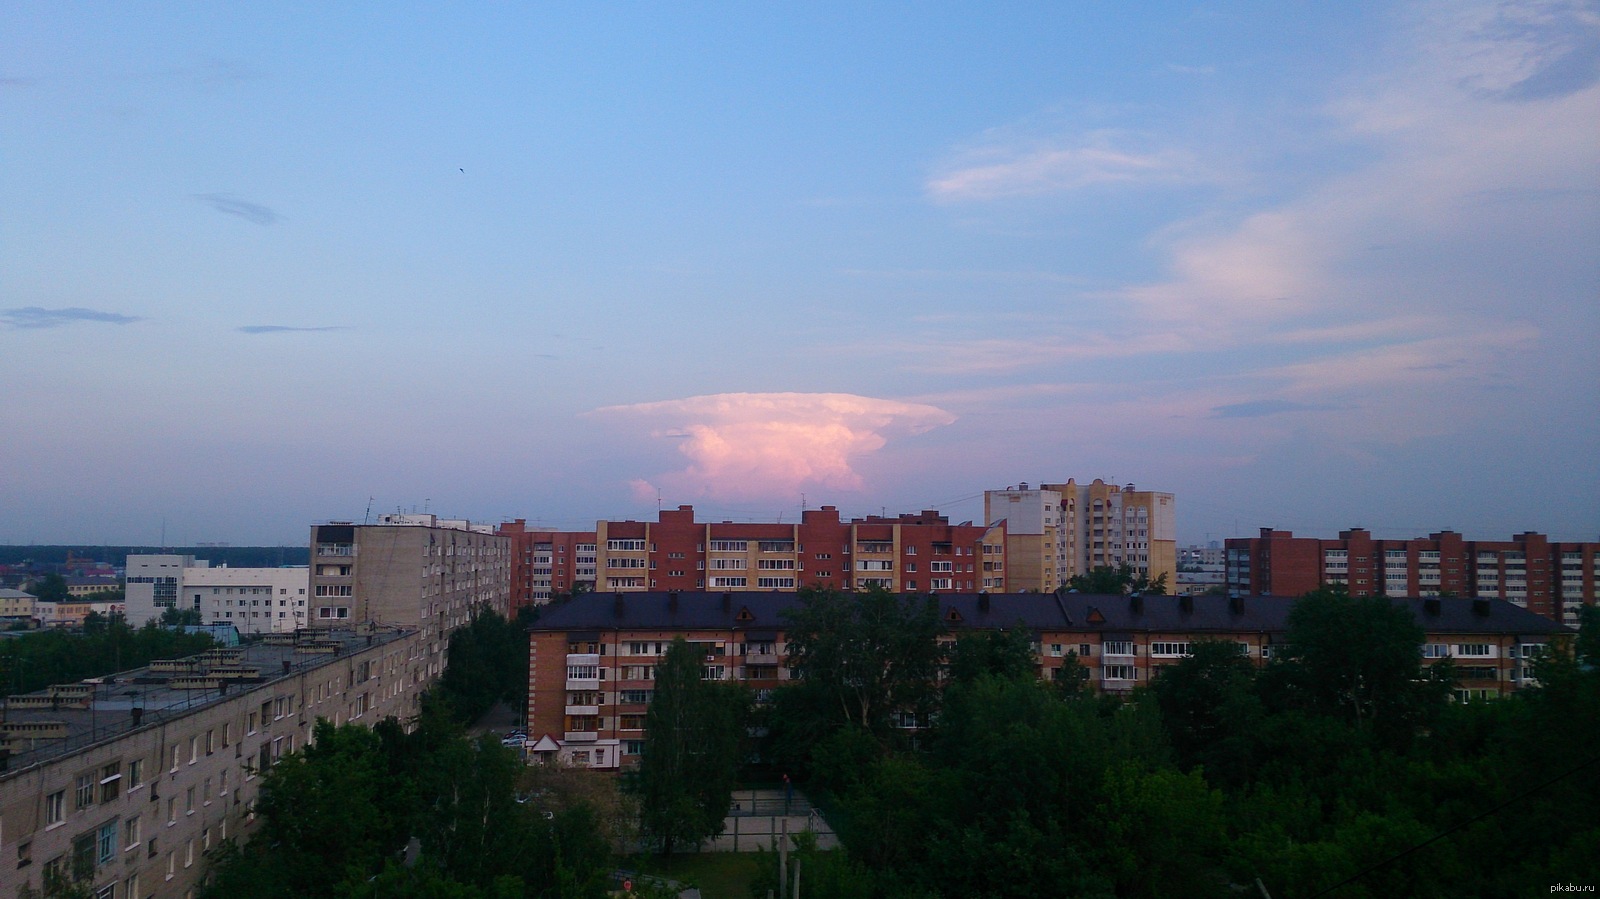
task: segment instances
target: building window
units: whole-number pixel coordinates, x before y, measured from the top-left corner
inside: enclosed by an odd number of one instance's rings
[[[119,795],[121,782],[121,761],[106,765],[102,768],[100,784],[101,790],[101,802],[109,802],[113,800]]]
[[[1134,666],[1128,665],[1108,665],[1103,667],[1103,680],[1110,681],[1131,681],[1135,679],[1135,670]]]
[[[98,835],[98,851],[97,860],[99,864],[104,864],[112,861],[116,856],[118,841],[118,822],[112,821],[104,824],[100,827]]]
[[[76,784],[74,808],[79,810],[88,808],[94,803],[94,793],[95,781],[92,774],[83,774],[78,776]]]
[[[72,872],[91,871],[96,863],[96,833],[92,831],[75,837],[72,843]]]
[[[126,850],[132,850],[138,846],[140,842],[140,819],[137,815],[128,819],[124,823],[124,841]]]
[[[64,822],[65,796],[65,791],[58,791],[47,796],[45,801],[46,819],[47,825],[54,825]]]

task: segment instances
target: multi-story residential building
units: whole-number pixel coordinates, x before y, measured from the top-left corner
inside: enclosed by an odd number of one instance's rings
[[[307,619],[312,627],[345,627],[358,623],[419,629],[425,642],[443,644],[454,629],[468,622],[476,609],[485,607],[502,615],[509,614],[511,538],[495,534],[492,527],[427,515],[382,515],[377,524],[329,523],[311,527],[310,612]]]
[[[794,675],[786,665],[785,612],[801,600],[787,592],[664,592],[589,594],[547,612],[530,630],[528,717],[533,754],[610,770],[636,763],[643,746],[646,712],[653,688],[654,665],[674,639],[683,637],[703,656],[703,678],[744,683],[759,702]],[[1102,596],[1064,593],[966,593],[936,595],[940,618],[951,633],[1024,627],[1035,634],[1040,677],[1059,678],[1070,657],[1087,673],[1093,689],[1115,693],[1129,691],[1187,655],[1197,639],[1234,641],[1245,655],[1259,663],[1282,644],[1292,603],[1284,598],[1205,596]],[[1527,662],[1546,642],[1565,633],[1559,625],[1502,600],[1431,598],[1394,600],[1412,613],[1427,635],[1423,660],[1455,659],[1461,698],[1489,698],[1513,692],[1530,679]]]
[[[1125,564],[1153,580],[1165,575],[1169,592],[1176,588],[1177,572],[1174,494],[1137,490],[1131,483],[1124,487],[1098,480],[1082,485],[1071,479],[1061,484],[1043,484],[1034,489],[1025,483],[1004,489],[985,492],[985,522],[1006,522],[1007,554],[1012,561],[1009,589],[1048,592],[1097,567],[1117,567]]]
[[[1203,547],[1196,545],[1178,548],[1176,589],[1169,592],[1177,593],[1200,593],[1210,591],[1225,591],[1226,579],[1226,550],[1218,541],[1213,541],[1209,546]]]
[[[242,634],[288,632],[308,625],[308,569],[300,566],[272,568],[234,568],[210,565],[209,561],[189,555],[128,555],[125,613],[130,624],[136,627],[160,617],[169,607],[198,612],[205,624],[231,624]]]
[[[173,899],[195,895],[205,875],[204,852],[228,838],[250,834],[261,775],[279,756],[309,744],[316,719],[369,725],[389,716],[414,717],[437,657],[416,630],[378,628],[357,633],[347,630],[273,634],[248,647],[213,650],[199,657],[155,663],[147,668],[9,698],[0,734],[0,842],[7,862],[0,866],[0,895],[41,890],[48,871],[81,878],[95,896],[113,899]]]
[[[1594,604],[1600,575],[1600,543],[1561,543],[1534,532],[1520,534],[1507,541],[1469,541],[1451,530],[1435,533],[1424,539],[1376,540],[1364,528],[1342,531],[1338,539],[1296,538],[1291,532],[1262,528],[1259,537],[1227,539],[1227,586],[1231,592],[1296,596],[1329,585],[1345,585],[1353,595],[1428,596],[1460,596],[1502,599],[1575,628],[1580,607]]]
[[[1060,492],[1022,484],[1001,490],[984,491],[985,521],[1005,526],[1005,554],[1009,569],[1008,585],[1012,591],[1049,592],[1063,584],[1070,575],[1062,574],[1060,566],[1067,565],[1067,549],[1065,538],[1063,498]]]
[[[965,522],[954,524],[934,510],[891,517],[870,516],[845,522],[833,505],[804,511],[798,523],[696,522],[692,505],[659,512],[656,522],[598,521],[594,532],[559,532],[528,528],[523,520],[500,525],[499,533],[511,537],[519,577],[514,579],[514,605],[544,603],[556,594],[577,591],[634,592],[653,590],[795,591],[804,585],[849,590],[878,586],[908,592],[945,592],[1007,589],[1004,525],[986,526]]]
[[[595,532],[576,532],[529,525],[521,519],[499,525],[496,532],[511,539],[511,603],[513,610],[529,605],[543,604],[555,596],[593,588],[597,577],[597,553]]]
[[[274,568],[235,568],[221,566],[184,569],[179,598],[188,600],[184,607],[199,609],[203,623],[233,625],[243,635],[294,630],[308,626],[309,568],[301,566]]]

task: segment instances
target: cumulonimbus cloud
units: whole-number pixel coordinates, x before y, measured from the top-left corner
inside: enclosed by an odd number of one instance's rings
[[[677,449],[688,461],[687,467],[633,483],[636,490],[653,495],[658,487],[692,495],[727,497],[788,497],[808,485],[844,490],[860,490],[864,483],[851,462],[883,449],[893,437],[913,435],[954,422],[955,416],[934,406],[847,394],[827,393],[728,393],[596,409],[590,415],[648,424],[651,436],[678,439]]]

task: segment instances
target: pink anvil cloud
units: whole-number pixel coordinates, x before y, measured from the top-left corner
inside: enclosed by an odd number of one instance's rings
[[[658,488],[678,494],[730,498],[788,497],[808,486],[854,491],[865,487],[851,461],[882,450],[891,438],[919,434],[955,421],[955,416],[934,406],[845,394],[793,393],[730,393],[601,408],[590,414],[649,423],[652,437],[681,439],[678,449],[689,461],[686,468],[630,482],[641,498],[653,498]]]

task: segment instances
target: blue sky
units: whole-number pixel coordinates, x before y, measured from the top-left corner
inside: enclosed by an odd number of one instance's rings
[[[1104,478],[1177,493],[1180,540],[1219,539],[1269,525],[1324,536],[1357,525],[1394,538],[1450,528],[1487,540],[1526,530],[1594,541],[1600,523],[1600,8],[1593,3],[856,4],[532,7],[526,5],[12,4],[0,24],[0,376],[8,415],[0,453],[0,542],[158,542],[302,543],[309,522],[400,508],[573,527],[692,502],[706,519],[770,519],[829,502],[850,514],[938,507],[961,519],[981,516],[981,490],[1027,481]]]

